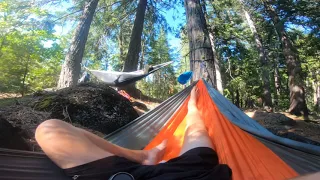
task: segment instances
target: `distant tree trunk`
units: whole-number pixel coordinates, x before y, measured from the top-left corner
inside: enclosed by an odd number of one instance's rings
[[[21,96],[25,96],[24,95],[26,91],[26,87],[25,85],[27,74],[28,76],[29,69],[30,57],[31,59],[30,54],[28,54],[27,62],[26,63],[24,72],[22,82],[21,92]]]
[[[140,56],[139,64],[139,68],[140,70],[144,68],[144,60],[145,46],[145,41],[142,41],[141,58]]]
[[[2,54],[2,49],[4,46],[6,42],[6,35],[5,33],[2,37],[2,39],[0,45],[0,59],[2,57],[3,53]]]
[[[235,105],[240,108],[240,94],[238,89],[237,88],[236,93]]]
[[[131,36],[130,41],[129,47],[123,70],[124,72],[128,72],[137,70],[138,62],[139,58],[139,54],[141,50],[141,39],[143,28],[145,16],[145,13],[147,5],[147,0],[139,0],[139,2],[136,13],[136,17],[134,23]]]
[[[318,82],[317,81],[313,81],[313,86],[314,94],[313,92],[314,96],[314,102],[315,110],[319,112],[320,112],[320,86]]]
[[[124,62],[124,54],[123,39],[123,34],[122,25],[120,25],[118,37],[118,42],[119,48],[120,58],[119,56],[120,62]]]
[[[246,10],[243,4],[243,0],[237,0],[240,2],[241,6],[241,8],[244,14],[248,24],[250,28],[252,33],[253,33],[257,49],[258,49],[261,67],[262,69],[263,92],[263,105],[266,107],[272,107],[272,100],[270,86],[270,80],[268,66],[268,58],[264,47],[262,42],[261,37],[258,33],[254,23],[250,15]]]
[[[279,99],[281,91],[281,82],[279,70],[279,56],[278,54],[274,63],[274,82],[275,92],[276,90],[274,98],[275,99],[274,102],[275,107],[277,107],[279,103]]]
[[[230,94],[231,94],[231,100],[233,104],[235,104],[235,100],[234,93],[232,90]]]
[[[190,69],[194,72],[193,81],[198,80],[203,77],[207,80],[209,84],[216,88],[216,82],[214,60],[213,53],[211,45],[208,31],[206,22],[202,8],[199,0],[184,0],[184,4],[186,12],[187,18],[187,22],[189,43]]]
[[[65,61],[62,67],[60,76],[58,84],[58,88],[63,88],[77,85],[79,77],[80,77],[81,65],[82,60],[88,35],[93,16],[99,0],[91,0],[86,3],[83,12],[78,25],[76,29],[69,49],[67,54],[65,58]]]
[[[289,111],[291,114],[300,115],[303,113],[306,117],[308,115],[308,111],[305,99],[305,92],[303,86],[303,79],[301,67],[298,56],[297,51],[290,40],[285,30],[284,23],[279,17],[276,12],[270,4],[268,0],[263,0],[265,8],[273,22],[282,44],[283,52],[286,62],[289,80],[288,84],[290,92],[290,104]]]
[[[215,73],[216,77],[216,86],[218,91],[222,94],[223,94],[223,86],[221,73],[220,64],[216,50],[215,45],[215,37],[213,33],[209,33],[209,36],[212,48],[214,60]]]
[[[274,77],[275,85],[276,95],[279,96],[280,96],[281,90],[281,82],[279,70],[279,55],[277,55],[277,57],[274,63]]]
[[[215,69],[216,81],[215,79],[217,89],[222,95],[223,93],[223,84],[221,75],[220,64],[218,56],[216,50],[215,44],[215,40],[214,27],[209,25],[208,24],[208,28],[210,41],[212,48],[214,60],[214,65]],[[202,1],[202,6],[205,16],[206,19],[208,20],[209,17],[208,16],[206,8],[206,4],[205,0]]]

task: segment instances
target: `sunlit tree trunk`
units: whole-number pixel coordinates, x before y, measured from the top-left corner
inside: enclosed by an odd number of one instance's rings
[[[144,61],[145,47],[145,41],[142,41],[141,58],[140,56],[139,65],[139,69],[143,69],[144,67]]]
[[[275,58],[274,65],[274,80],[275,86],[276,94],[279,98],[281,91],[281,81],[279,69],[279,54],[277,51],[277,57]]]
[[[220,64],[216,50],[215,45],[215,37],[213,33],[209,33],[210,40],[212,48],[214,60],[215,73],[216,77],[216,86],[218,91],[222,94],[223,94],[223,85],[221,73]]]
[[[259,54],[260,63],[262,71],[263,92],[263,102],[264,106],[271,107],[272,107],[272,100],[270,86],[270,80],[268,66],[268,58],[264,47],[260,36],[257,31],[255,24],[247,10],[245,8],[243,2],[243,0],[237,0],[240,2],[241,6],[241,8],[249,26],[252,33],[254,37],[256,46],[258,50]]]
[[[118,38],[119,54],[119,59],[121,63],[124,62],[125,59],[124,54],[124,49],[123,40],[124,42],[123,37],[123,29],[122,25],[120,25],[119,30]]]
[[[273,23],[278,34],[282,44],[283,52],[286,62],[288,74],[289,79],[288,84],[290,92],[290,103],[289,112],[292,114],[299,115],[303,114],[306,116],[308,115],[308,111],[305,99],[305,92],[303,86],[303,79],[301,66],[297,52],[296,48],[293,45],[285,29],[283,20],[282,22],[275,10],[271,5],[269,0],[263,0],[265,8],[273,22]]]
[[[144,22],[146,9],[147,5],[147,0],[140,0],[137,8],[135,22],[134,20],[134,25],[132,31],[129,47],[123,70],[124,72],[128,72],[137,70],[139,57],[139,54],[141,50],[141,37],[142,35]]]
[[[185,0],[184,3],[185,8],[187,17],[187,24],[189,43],[190,68],[194,72],[193,81],[198,80],[203,77],[207,80],[209,84],[216,88],[216,82],[214,60],[213,53],[210,41],[210,39],[204,14],[199,0]]]
[[[21,94],[23,96],[24,96],[27,89],[26,86],[26,82],[27,76],[29,72],[29,69],[30,57],[31,59],[30,54],[28,54],[27,60],[25,66],[25,68],[22,81]]]
[[[313,91],[314,91],[313,95],[315,110],[319,112],[320,112],[320,85],[317,81],[313,81]]]
[[[220,64],[216,49],[215,44],[215,40],[214,27],[209,25],[208,25],[207,29],[208,27],[210,41],[212,48],[214,60],[215,73],[216,77],[216,86],[218,91],[222,94],[223,94],[223,84],[221,75]],[[208,20],[209,17],[206,8],[206,4],[205,0],[204,0],[200,3],[202,3],[202,6],[206,20]]]
[[[88,35],[93,16],[99,0],[92,0],[87,2],[84,8],[83,13],[81,17],[78,25],[73,36],[71,44],[67,54],[65,58],[65,61],[62,67],[58,84],[58,88],[63,88],[77,85],[81,70],[81,64],[83,56]]]

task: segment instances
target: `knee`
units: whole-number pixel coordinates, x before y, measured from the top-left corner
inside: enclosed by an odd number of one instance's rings
[[[35,133],[35,137],[38,143],[41,144],[41,141],[46,140],[48,140],[48,138],[52,138],[51,137],[59,134],[57,130],[58,130],[58,127],[63,127],[63,121],[55,119],[51,119],[43,122],[37,127]]]

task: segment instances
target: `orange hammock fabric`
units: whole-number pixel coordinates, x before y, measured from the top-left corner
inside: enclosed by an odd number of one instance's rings
[[[202,80],[200,80],[197,85],[199,89],[200,96],[197,103],[198,108],[205,123],[213,144],[218,155],[220,163],[229,165],[233,173],[233,180],[263,179],[278,180],[293,178],[299,175],[274,153],[259,141],[249,134],[230,122],[219,110],[211,98]],[[164,128],[160,132],[144,149],[151,149],[166,139],[168,139],[168,146],[163,160],[168,160],[178,156],[183,143],[185,128],[186,126],[185,117],[187,113],[187,108],[188,98],[173,117],[168,122]]]

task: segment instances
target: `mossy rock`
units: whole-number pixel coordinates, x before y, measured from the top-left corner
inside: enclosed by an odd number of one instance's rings
[[[49,118],[61,119],[70,123],[76,123],[93,130],[106,134],[110,133],[119,128],[125,125],[139,116],[127,99],[120,95],[113,89],[103,84],[85,83],[87,84],[82,84],[76,87],[62,89],[56,92],[51,92],[35,98],[35,102],[30,104],[31,107],[38,111],[42,111],[49,112],[50,114]]]
[[[50,106],[51,108],[51,104],[52,104],[55,97],[56,96],[51,96],[49,95],[47,96],[42,99],[41,100],[41,101],[35,103],[35,105],[36,109],[41,110],[45,110],[49,108]]]

